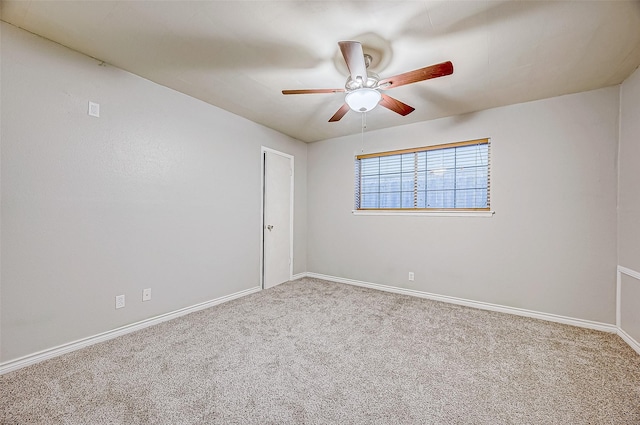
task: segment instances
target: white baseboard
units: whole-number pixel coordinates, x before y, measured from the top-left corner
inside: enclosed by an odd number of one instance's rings
[[[612,333],[618,333],[618,329],[615,325],[541,312],[471,300],[449,296],[402,288],[378,284],[314,273],[306,273],[307,277],[315,278],[358,286],[406,295],[481,309],[511,314],[554,322]]]
[[[105,341],[161,323],[182,316],[260,291],[261,287],[255,287],[225,296],[174,311],[108,331],[92,336],[48,349],[0,364],[0,375],[62,355],[88,346]]]
[[[308,277],[401,294],[487,310],[500,312],[592,329],[617,334],[640,355],[640,343],[624,331],[620,326],[558,315],[482,302],[402,288],[349,279],[309,272],[292,275],[291,280],[295,280]],[[72,342],[6,362],[0,364],[0,375],[52,358],[98,343],[148,327],[197,311],[260,291],[261,287],[255,287],[168,313]],[[640,273],[619,266],[618,271],[640,280]]]
[[[622,311],[621,313],[622,306],[621,302],[622,298],[622,282],[621,275],[624,274],[640,281],[640,272],[618,265],[617,268],[617,278],[616,301],[616,323],[618,331],[618,335],[634,349],[640,355],[640,342],[637,341],[632,337],[622,328],[621,317]]]
[[[640,354],[640,343],[633,338],[622,329],[618,328],[617,334],[632,348],[639,354]]]

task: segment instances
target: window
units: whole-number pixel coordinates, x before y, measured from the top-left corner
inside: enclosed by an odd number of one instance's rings
[[[362,155],[356,156],[355,206],[356,210],[380,209],[405,210],[451,209],[458,210],[489,210],[490,192],[490,143],[489,139],[476,140],[440,145],[395,151]]]

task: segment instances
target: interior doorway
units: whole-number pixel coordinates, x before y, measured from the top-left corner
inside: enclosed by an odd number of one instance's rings
[[[266,289],[290,280],[292,275],[293,257],[293,200],[294,178],[294,157],[262,146],[262,174],[263,178],[262,207],[262,287]]]

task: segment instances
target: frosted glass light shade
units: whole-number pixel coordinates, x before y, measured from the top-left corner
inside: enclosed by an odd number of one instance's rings
[[[371,110],[376,106],[377,106],[381,99],[381,94],[377,90],[369,88],[361,88],[350,92],[345,97],[345,101],[351,109],[357,112],[367,112]]]

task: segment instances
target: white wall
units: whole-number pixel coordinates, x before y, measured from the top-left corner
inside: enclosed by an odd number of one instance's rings
[[[640,162],[640,70],[636,70],[622,85],[620,90],[621,104],[619,160],[619,189],[618,212],[618,264],[624,267],[640,273]],[[622,307],[621,312],[622,328],[637,341],[640,341],[640,280],[631,277],[623,276],[622,285]]]
[[[1,150],[2,241],[0,363],[48,348],[259,285],[261,144],[294,155],[296,167],[294,273],[306,272],[306,165],[307,145],[222,110],[90,58],[6,24],[2,22],[1,95]],[[101,118],[87,116],[87,103],[91,100],[101,104]],[[114,296],[125,293],[128,302],[124,309],[114,310]],[[153,301],[141,303],[141,291],[148,286],[153,290]]]
[[[377,152],[489,137],[492,142],[491,207],[496,212],[492,218],[365,216],[353,216],[354,157],[361,149],[360,135],[317,142],[308,147],[308,272],[417,290],[606,323],[615,323],[616,231],[616,198],[619,89],[613,87],[583,93],[494,109],[472,114],[365,133],[365,152]],[[415,282],[407,282],[408,271],[415,272]]]

